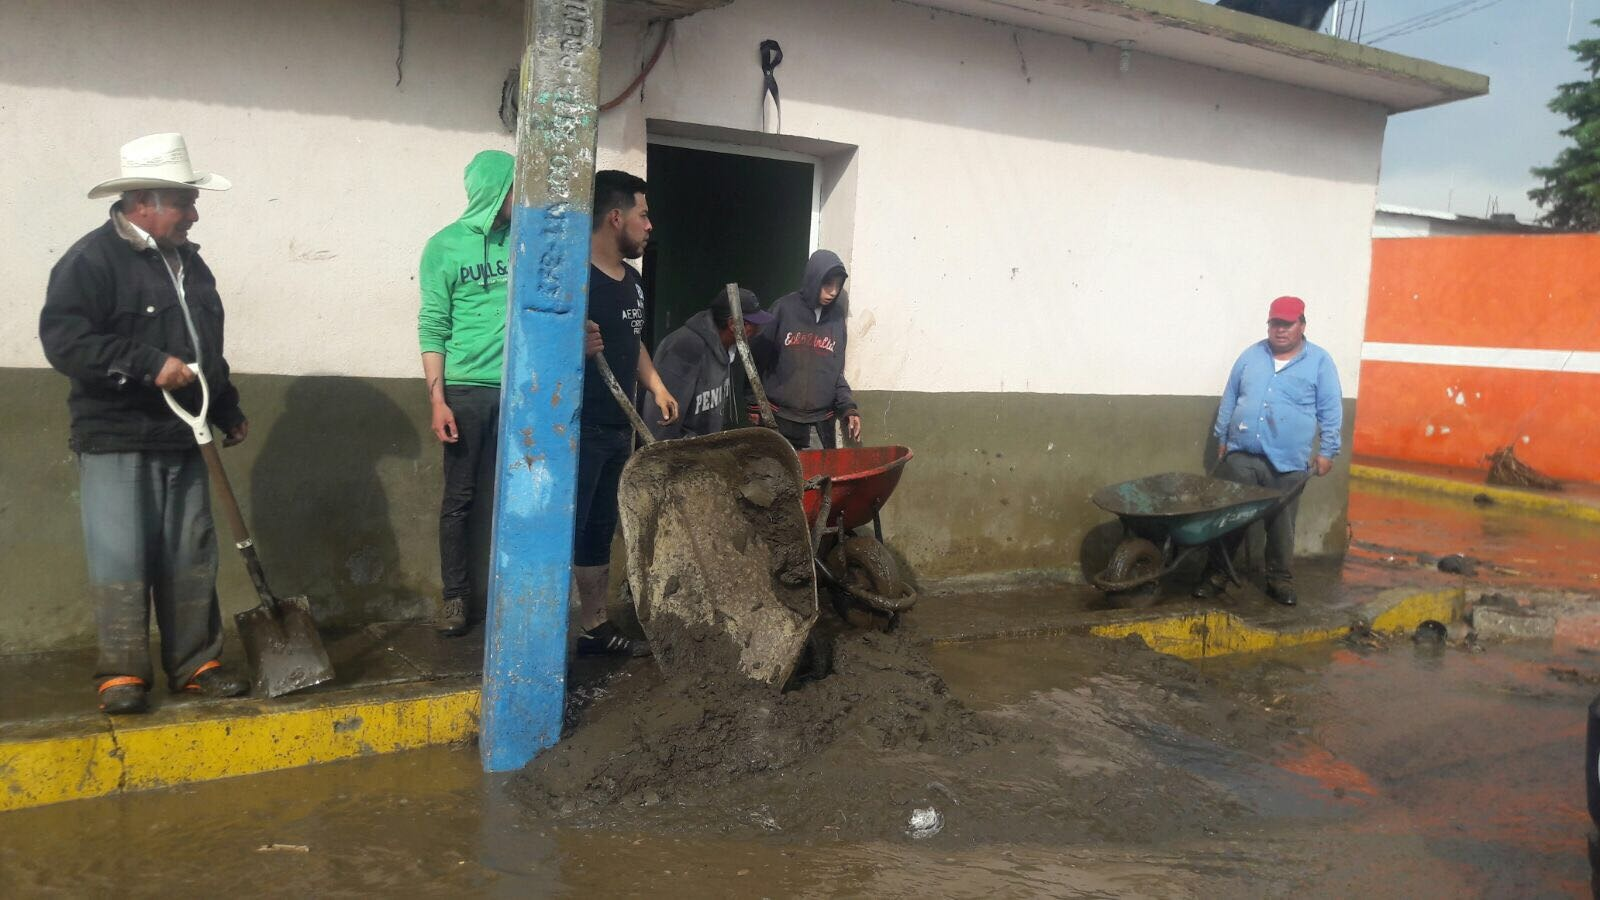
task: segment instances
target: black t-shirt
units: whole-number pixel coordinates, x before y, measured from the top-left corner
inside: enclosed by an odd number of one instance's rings
[[[644,322],[645,299],[641,281],[632,267],[624,264],[624,277],[619,282],[591,264],[589,273],[588,319],[598,323],[605,346],[604,355],[623,390],[630,398],[634,395],[637,365]],[[629,425],[628,419],[611,394],[593,361],[586,360],[581,422],[585,424],[612,425]]]

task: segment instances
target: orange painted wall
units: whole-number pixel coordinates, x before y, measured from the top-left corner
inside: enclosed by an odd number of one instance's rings
[[[1600,235],[1375,239],[1366,338],[1368,342],[1581,351],[1600,351]],[[1514,442],[1519,457],[1545,473],[1564,480],[1600,482],[1600,375],[1390,362],[1363,361],[1353,449],[1363,455],[1458,467],[1485,468],[1484,454]]]
[[[1600,351],[1600,235],[1521,235],[1507,236],[1374,239],[1365,341],[1378,342]]]

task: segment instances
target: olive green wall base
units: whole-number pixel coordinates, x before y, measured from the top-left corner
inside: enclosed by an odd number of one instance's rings
[[[1098,571],[1120,533],[1114,518],[1091,504],[1090,495],[1107,484],[1167,471],[1204,472],[1216,454],[1210,433],[1219,400],[1213,397],[873,392],[858,392],[866,442],[909,445],[916,454],[883,517],[886,538],[924,577],[1043,568],[1066,569],[1075,576]],[[1298,553],[1309,555],[1340,554],[1347,544],[1348,460],[1341,459],[1332,475],[1307,486],[1296,522]],[[1345,447],[1354,417],[1354,401],[1345,401]]]
[[[1104,484],[1167,470],[1202,471],[1215,398],[863,392],[859,394],[868,442],[910,445],[916,454],[883,517],[887,538],[922,577],[1038,569],[1096,569],[1116,531],[1087,498]],[[222,454],[274,586],[282,594],[307,594],[325,625],[347,625],[428,615],[439,594],[437,512],[441,482],[441,453],[430,433],[419,380],[242,375],[237,379],[253,429],[249,441]],[[0,368],[0,651],[19,652],[93,643],[92,611],[87,600],[75,461],[67,448],[66,379],[50,370]],[[1334,476],[1311,485],[1301,505],[1299,539],[1301,553],[1336,553],[1344,549],[1347,476],[1342,464]],[[228,616],[255,601],[225,533],[219,593]],[[478,515],[480,572],[487,548],[486,514]]]
[[[308,594],[321,623],[337,625],[426,615],[438,593],[437,512],[441,486],[441,453],[428,428],[427,407],[419,380],[243,375],[237,381],[252,429],[248,441],[221,453],[273,588],[281,595]],[[50,370],[0,369],[0,415],[7,424],[0,440],[0,652],[93,643],[93,615],[87,599],[75,458],[68,448],[67,379]],[[226,618],[256,600],[221,516],[216,514],[221,558],[219,592]]]

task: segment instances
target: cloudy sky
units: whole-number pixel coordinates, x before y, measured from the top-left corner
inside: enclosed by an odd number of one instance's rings
[[[1567,46],[1580,39],[1600,37],[1600,29],[1590,23],[1600,17],[1600,0],[1365,0],[1364,43],[1485,74],[1492,80],[1489,96],[1391,117],[1386,138],[1379,201],[1481,216],[1497,198],[1499,210],[1530,219],[1537,211],[1525,193],[1537,184],[1528,169],[1550,163],[1567,142],[1558,133],[1568,121],[1546,109],[1559,84],[1587,78]],[[1395,25],[1436,11],[1441,14],[1432,26],[1374,41]]]

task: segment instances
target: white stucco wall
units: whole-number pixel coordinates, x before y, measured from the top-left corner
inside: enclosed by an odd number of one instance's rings
[[[891,2],[743,0],[685,20],[642,95],[602,119],[600,164],[642,170],[648,118],[756,131],[759,127],[759,41],[781,41],[785,132],[855,146],[851,374],[859,389],[1211,395],[1239,348],[1259,336],[1268,300],[1292,292],[1309,301],[1312,337],[1334,351],[1352,396],[1366,303],[1370,232],[1385,114],[1371,105],[1137,54],[1124,76],[1111,49]],[[33,329],[49,266],[70,243],[102,219],[104,203],[82,199],[89,185],[115,174],[117,145],[146,131],[183,130],[199,164],[232,177],[236,190],[203,199],[195,235],[219,276],[230,316],[230,359],[243,372],[409,376],[416,374],[414,264],[423,241],[460,210],[460,167],[482,147],[512,148],[495,115],[500,80],[517,57],[521,27],[512,14],[449,3],[410,3],[403,85],[394,86],[399,30],[395,4],[382,0],[219,2],[185,7],[178,30],[170,3],[7,0],[0,47],[0,239],[9,250],[0,257],[0,350],[10,365],[44,366]],[[626,84],[646,48],[634,27],[607,33],[606,95]]]
[[[117,175],[118,147],[135,136],[156,131],[182,131],[197,166],[228,175],[235,189],[200,198],[201,221],[191,234],[216,272],[228,311],[229,358],[237,371],[264,373],[420,377],[415,330],[417,260],[426,238],[458,215],[464,203],[461,169],[482,148],[515,149],[497,116],[500,84],[521,53],[521,22],[517,3],[408,2],[402,83],[396,86],[400,28],[393,0],[229,0],[177,6],[165,0],[4,0],[0,16],[0,244],[9,249],[0,256],[0,358],[9,366],[46,366],[37,339],[37,317],[50,267],[77,238],[103,221],[109,201],[84,199],[91,185]],[[618,35],[609,68],[630,79],[632,30]],[[603,166],[628,157],[604,155]]]
[[[1353,397],[1366,307],[1372,222],[1385,113],[1367,104],[1137,54],[1123,76],[1114,49],[897,3],[744,1],[684,20],[634,116],[760,130],[758,42],[778,39],[786,54],[779,70],[786,133],[859,145],[853,262],[852,383],[860,388],[921,391],[1015,391],[1122,394],[1212,394],[1243,344],[1263,336],[1266,305],[1277,294],[1296,293],[1308,301],[1312,338],[1333,351]]]

